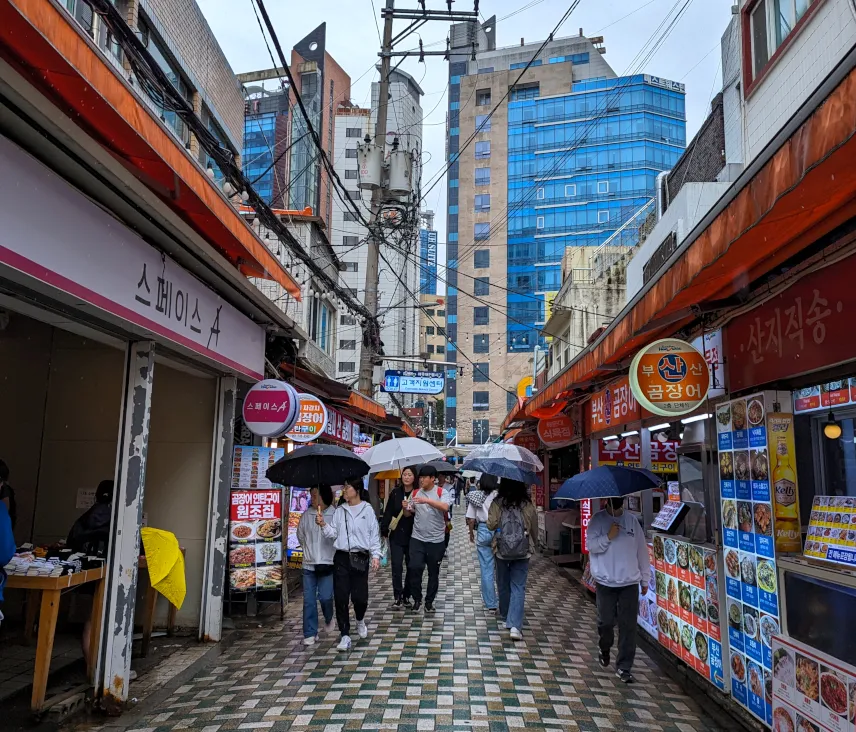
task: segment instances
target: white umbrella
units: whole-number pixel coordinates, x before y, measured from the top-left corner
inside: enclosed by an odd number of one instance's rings
[[[370,465],[370,474],[389,470],[400,470],[407,466],[444,458],[442,454],[436,447],[421,439],[408,437],[399,439],[394,438],[378,444],[371,448],[362,455],[362,459]]]

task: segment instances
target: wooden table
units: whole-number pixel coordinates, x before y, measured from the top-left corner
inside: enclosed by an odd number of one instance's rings
[[[144,602],[143,633],[141,648],[141,657],[147,657],[150,646],[151,636],[153,631],[155,608],[159,592],[152,586],[149,578],[149,584]],[[177,610],[170,602],[167,626],[167,635],[172,636],[174,630]],[[138,559],[138,565],[139,569],[148,569],[146,556],[142,555]],[[185,548],[179,548],[183,556],[185,553]]]
[[[92,582],[96,583],[90,619],[91,623],[88,675],[89,681],[93,684],[101,633],[102,606],[104,598],[106,569],[102,567],[59,577],[41,577],[17,575],[9,575],[5,588],[27,590],[28,596],[25,636],[30,638],[38,615],[38,631],[31,708],[34,713],[39,713],[46,708],[45,699],[60,602],[61,593],[65,590]],[[36,602],[40,592],[42,601]]]

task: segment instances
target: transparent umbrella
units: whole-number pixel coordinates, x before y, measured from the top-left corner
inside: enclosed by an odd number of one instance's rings
[[[370,473],[375,473],[387,470],[400,470],[407,466],[424,463],[434,460],[441,460],[443,456],[439,449],[424,440],[409,437],[399,439],[395,438],[378,444],[371,448],[362,455],[362,459],[370,465]]]
[[[537,483],[537,474],[543,470],[543,464],[537,456],[527,449],[514,444],[500,443],[495,443],[477,448],[466,458],[463,464],[464,469],[473,470],[508,479],[521,481],[527,484]]]

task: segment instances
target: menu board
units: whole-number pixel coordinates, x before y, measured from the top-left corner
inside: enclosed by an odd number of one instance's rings
[[[756,394],[720,405],[716,411],[725,571],[732,693],[735,700],[768,725],[772,720],[772,707],[764,692],[764,686],[754,683],[772,670],[771,638],[780,631],[773,506],[771,490],[765,394]]]
[[[670,532],[675,527],[676,527],[689,507],[684,503],[670,500],[662,504],[664,505],[651,524],[652,528],[666,532]]]
[[[807,557],[817,558],[850,566],[856,566],[856,498],[844,496],[815,496],[813,503],[808,532],[803,554]]]
[[[718,559],[715,551],[683,541],[658,534],[654,536],[652,547],[654,562],[657,611],[657,637],[660,643],[720,689],[725,690],[725,673],[723,667]]]
[[[856,378],[850,378],[796,390],[793,394],[794,404],[794,413],[804,413],[819,410],[829,410],[830,408],[853,404],[856,404]]]
[[[279,590],[282,585],[282,488],[272,483],[264,477],[268,468],[285,454],[283,448],[276,449],[247,446],[235,446],[233,456],[232,487],[230,501],[229,564],[230,588],[236,592],[249,592],[261,590]]]
[[[646,594],[640,594],[639,599],[638,622],[643,629],[656,639],[658,638],[657,621],[657,611],[655,566],[653,549],[653,545],[649,544],[648,549],[650,568],[650,575]]]
[[[773,639],[773,665],[772,680],[765,673],[764,680],[766,697],[772,696],[772,723],[774,731],[811,732],[852,732],[856,727],[856,669],[789,638],[777,635]],[[751,683],[761,683],[755,679]]]

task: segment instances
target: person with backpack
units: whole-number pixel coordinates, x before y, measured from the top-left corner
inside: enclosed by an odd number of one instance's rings
[[[495,560],[493,549],[494,534],[488,528],[489,509],[497,495],[496,490],[499,481],[493,476],[484,474],[481,479],[479,489],[470,491],[467,497],[466,519],[469,530],[470,542],[475,543],[480,567],[481,585],[481,593],[486,613],[496,614],[498,602],[497,598]]]
[[[409,500],[416,486],[417,467],[407,466],[401,470],[401,481],[391,493],[387,501],[380,528],[381,536],[388,540],[392,572],[392,580],[394,596],[393,610],[411,609],[410,591],[411,575],[410,544],[414,521],[414,512],[408,508]],[[405,564],[407,573],[403,578]]]
[[[441,487],[435,486],[437,471],[432,465],[422,465],[419,471],[419,489],[413,493],[410,500],[415,509],[414,525],[410,545],[410,555],[412,572],[411,581],[411,595],[413,599],[413,611],[418,613],[422,604],[422,576],[427,565],[428,573],[427,591],[425,595],[425,614],[431,614],[435,612],[434,602],[439,589],[439,577],[440,565],[445,554],[450,496]]]
[[[525,484],[519,481],[503,479],[498,488],[498,496],[491,504],[488,514],[487,529],[496,533],[494,546],[495,550],[497,583],[499,598],[499,616],[504,619],[514,641],[522,640],[525,594],[530,559],[537,536],[537,514]]]

